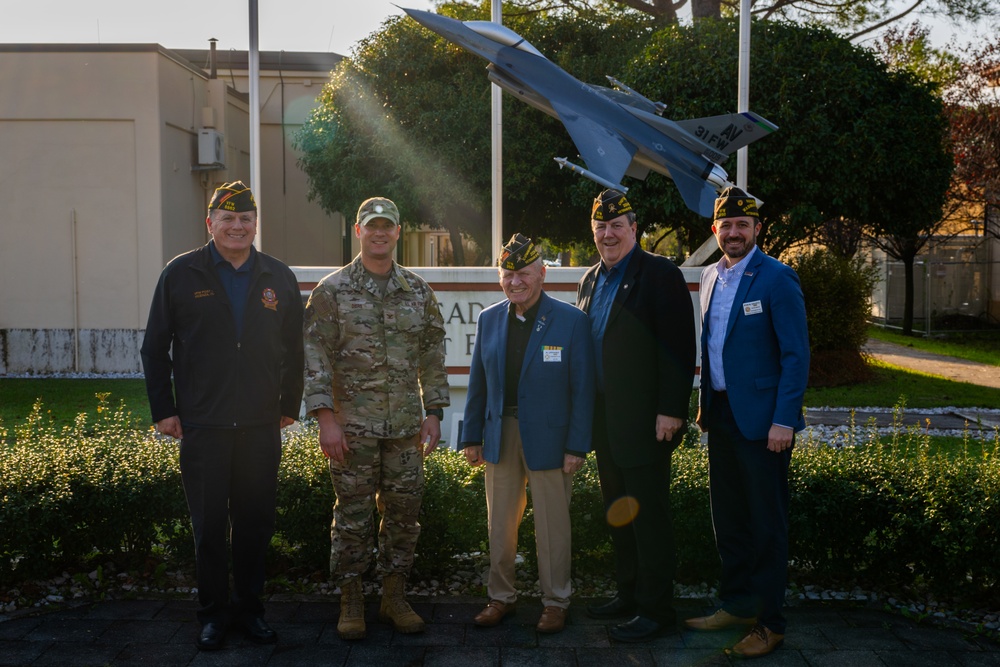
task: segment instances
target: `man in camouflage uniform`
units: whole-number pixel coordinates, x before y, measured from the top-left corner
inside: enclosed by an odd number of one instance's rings
[[[423,458],[438,446],[443,408],[450,404],[444,356],[444,323],[435,294],[424,280],[392,260],[399,233],[399,212],[392,200],[376,197],[362,202],[354,229],[362,250],[352,263],[325,277],[313,290],[306,307],[305,334],[306,376],[305,409],[319,420],[320,446],[327,457],[337,497],[331,531],[331,571],[342,591],[338,632],[345,640],[365,637],[364,606],[361,576],[370,566],[374,545],[372,511],[376,505],[382,518],[378,534],[377,568],[383,583],[380,620],[392,623],[397,632],[410,633],[423,631],[424,622],[405,601],[404,592],[420,528],[418,521],[423,489]]]

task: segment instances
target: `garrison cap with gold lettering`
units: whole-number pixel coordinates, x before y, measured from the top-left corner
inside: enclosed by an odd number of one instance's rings
[[[241,181],[235,181],[230,183],[225,183],[215,190],[208,207],[209,213],[214,209],[218,209],[235,212],[256,211],[257,207],[254,197],[250,189]]]
[[[715,202],[713,220],[718,220],[724,218],[749,216],[748,217],[759,218],[756,199],[738,187],[734,186],[729,186],[722,191]]]
[[[599,221],[608,221],[633,211],[632,207],[626,198],[623,192],[616,189],[606,189],[599,194],[595,199],[593,203],[591,219]]]
[[[516,271],[531,264],[539,259],[540,253],[531,239],[524,236],[519,233],[515,233],[501,251],[497,264],[501,268],[508,270]]]
[[[399,226],[399,214],[398,209],[392,201],[386,198],[380,197],[373,197],[364,201],[359,208],[356,219],[358,225],[364,226],[370,221],[379,218],[387,219],[395,225]]]

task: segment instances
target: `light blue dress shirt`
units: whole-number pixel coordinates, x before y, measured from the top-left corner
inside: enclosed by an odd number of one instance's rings
[[[728,322],[737,291],[746,265],[757,250],[756,245],[732,268],[726,268],[726,257],[722,258],[717,267],[718,276],[712,294],[708,316],[708,348],[711,388],[716,391],[726,391],[726,386],[723,361],[723,350]]]
[[[603,355],[603,339],[609,316],[612,303],[621,283],[626,269],[631,259],[639,246],[636,244],[627,256],[610,269],[606,269],[602,259],[595,282],[594,290],[589,311],[589,317],[591,324],[591,331],[594,342],[597,376],[597,388],[599,392],[604,392]]]

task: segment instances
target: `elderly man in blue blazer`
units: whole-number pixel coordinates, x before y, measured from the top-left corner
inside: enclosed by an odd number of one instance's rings
[[[478,626],[493,627],[515,610],[515,563],[518,528],[526,506],[526,485],[531,489],[543,611],[536,627],[541,633],[555,633],[564,629],[571,592],[571,563],[570,504],[572,477],[590,450],[595,376],[593,350],[587,316],[575,307],[546,295],[542,289],[546,270],[536,246],[528,238],[516,233],[504,247],[498,262],[501,286],[507,299],[482,311],[478,319],[460,447],[471,465],[485,465],[490,561],[487,589],[489,603],[473,620]]]
[[[787,576],[788,544],[788,470],[796,431],[804,428],[802,405],[808,377],[809,345],[804,300],[797,275],[790,267],[764,254],[755,244],[761,225],[755,200],[737,187],[729,187],[716,201],[712,228],[724,256],[718,264],[706,267],[701,278],[702,352],[699,424],[708,434],[711,503],[717,545],[722,563],[720,594],[722,605],[713,615],[686,620],[689,629],[707,631],[745,625],[751,630],[729,651],[742,657],[756,657],[770,653],[783,642],[786,621],[782,613]]]

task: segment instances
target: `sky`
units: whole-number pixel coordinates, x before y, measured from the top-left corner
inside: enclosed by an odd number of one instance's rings
[[[0,0],[0,43],[156,43],[172,49],[208,49],[210,37],[218,39],[217,49],[249,49],[249,0],[27,0]],[[333,52],[348,56],[354,44],[379,29],[384,20],[403,11],[387,0],[258,0],[258,42],[261,51],[300,51]],[[399,6],[433,11],[432,0],[395,0]]]
[[[208,48],[210,38],[219,39],[218,49],[249,49],[249,0],[42,0],[0,0],[0,43],[156,43],[168,48]],[[348,56],[357,42],[379,29],[385,19],[403,12],[387,0],[258,0],[259,49],[266,50],[333,52]],[[944,46],[955,33],[968,39],[970,34],[943,21],[920,20],[931,27],[934,46]],[[433,11],[433,0],[395,0],[400,6]]]

